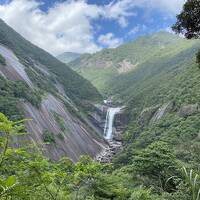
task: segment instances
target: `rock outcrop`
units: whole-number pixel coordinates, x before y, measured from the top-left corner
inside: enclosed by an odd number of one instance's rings
[[[197,104],[192,104],[188,105],[185,105],[180,108],[178,112],[178,115],[181,117],[187,117],[197,113],[198,111],[199,113],[199,105]]]
[[[93,157],[97,154],[101,152],[106,146],[105,142],[99,137],[93,133],[93,131],[67,110],[64,105],[60,100],[49,94],[42,102],[40,108],[38,109],[33,106],[29,103],[22,102],[21,106],[25,114],[25,118],[29,118],[33,120],[26,122],[26,126],[29,133],[28,138],[30,140],[37,143],[38,146],[44,149],[45,155],[52,159],[56,160],[62,157],[68,157],[75,161],[79,159],[80,155],[89,155]],[[43,137],[45,132],[49,133],[49,137],[52,137],[54,141],[46,144]]]
[[[118,152],[122,150],[122,143],[118,141],[111,141],[107,142],[109,143],[108,147],[107,147],[104,149],[103,150],[100,154],[98,154],[94,160],[102,163],[110,163],[112,160],[114,155],[118,153]]]
[[[155,123],[156,122],[162,118],[168,113],[172,111],[174,107],[174,102],[169,102],[165,104],[158,109],[155,113],[151,119],[151,123]]]
[[[103,136],[103,133],[105,125],[106,116],[108,108],[108,106],[96,104],[95,106],[94,104],[94,107],[93,111],[89,113],[89,117],[92,122],[99,130],[102,134]]]
[[[145,126],[149,124],[149,123],[151,124],[155,123],[164,117],[166,114],[171,112],[174,111],[175,107],[175,103],[173,102],[169,102],[161,106],[155,106],[144,109],[141,113],[138,120],[140,125]],[[199,106],[196,102],[196,104],[192,104],[181,106],[177,113],[180,117],[187,117],[195,114],[199,112]]]
[[[129,119],[128,118],[127,114],[124,113],[123,109],[118,113],[116,115],[114,121],[113,135],[113,139],[116,141],[122,141],[122,133],[123,133],[125,129],[128,124]]]
[[[143,126],[147,125],[150,121],[156,112],[159,108],[161,106],[153,106],[155,107],[150,107],[143,110],[140,115],[139,118],[139,124]]]

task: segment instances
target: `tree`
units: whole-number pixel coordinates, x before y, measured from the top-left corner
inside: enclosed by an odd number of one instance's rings
[[[155,142],[148,146],[145,150],[138,152],[138,154],[133,157],[133,172],[140,175],[140,176],[145,178],[147,183],[153,185],[158,188],[163,190],[164,191],[170,192],[174,191],[175,187],[173,180],[168,181],[170,177],[176,175],[176,169],[177,165],[175,157],[172,152],[171,148],[164,142],[162,142],[158,141],[160,142]]]
[[[185,37],[189,39],[194,38],[199,38],[200,36],[200,0],[186,0],[188,1],[184,4],[183,11],[178,15],[177,16],[177,21],[175,25],[174,24],[172,28],[176,33],[180,33],[185,35]]]
[[[178,15],[177,16],[177,21],[172,27],[172,28],[176,33],[180,33],[184,35],[187,39],[191,39],[193,38],[197,39],[200,38],[200,0],[186,0],[188,1],[184,4],[183,11]],[[200,49],[196,56],[197,58],[196,60],[199,65],[200,65]]]

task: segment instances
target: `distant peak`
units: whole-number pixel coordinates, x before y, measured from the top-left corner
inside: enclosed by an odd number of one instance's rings
[[[74,52],[64,52],[60,54],[59,53],[58,57],[64,55],[82,55],[80,53]]]
[[[156,32],[149,35],[149,36],[153,38],[157,37],[164,38],[166,39],[170,37],[170,38],[174,38],[181,39],[181,37],[179,35],[172,33],[162,30],[163,31]]]
[[[58,59],[63,62],[68,64],[69,63],[79,58],[82,54],[73,52],[65,52],[57,56]]]

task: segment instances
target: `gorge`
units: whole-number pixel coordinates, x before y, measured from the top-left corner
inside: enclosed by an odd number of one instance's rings
[[[188,40],[168,31],[155,32],[126,40],[132,33],[128,33],[129,22],[126,27],[121,27],[126,33],[122,41],[117,39],[118,35],[111,34],[91,37],[78,34],[69,37],[70,43],[66,44],[64,38],[68,37],[62,26],[57,26],[56,22],[57,12],[53,12],[53,26],[60,31],[54,39],[60,43],[53,43],[46,37],[47,46],[60,49],[57,58],[33,44],[24,38],[13,29],[0,19],[0,200],[7,200],[177,200],[200,200],[200,80],[200,39]],[[106,8],[105,13],[109,10],[114,12],[120,23],[124,24],[125,17],[116,14],[121,9],[124,2],[129,6],[133,2],[139,5],[141,1],[125,0],[112,1],[108,0],[99,2],[111,2],[100,8]],[[196,21],[199,22],[200,6],[200,0],[188,0],[189,4],[184,8],[191,9],[191,3],[195,2],[197,6],[188,13],[186,20],[195,12],[198,16]],[[83,38],[95,44],[92,53],[84,53],[88,50],[86,42],[83,49],[78,51],[78,46]],[[74,4],[79,4],[78,14],[82,9],[80,5],[89,4],[90,0],[86,1],[63,1],[63,5]],[[94,5],[91,10],[85,7],[86,14],[92,11],[95,21],[99,21],[97,15],[103,17],[99,9],[98,15],[95,10],[100,6]],[[38,8],[35,14],[40,13],[42,17],[36,18],[35,25],[45,16],[51,15],[53,8],[46,13]],[[76,31],[85,27],[84,23],[80,26],[79,22],[81,17],[77,15],[75,26]],[[47,28],[51,36],[51,26],[42,26],[41,37]],[[71,17],[76,16],[75,7],[71,7],[69,13]],[[66,11],[57,21],[65,21]],[[100,27],[90,25],[98,32]],[[175,6],[171,1],[167,1],[171,7]],[[22,2],[22,6],[27,0],[11,2]],[[81,40],[77,43],[73,41],[77,38]],[[109,15],[110,22],[115,18]],[[59,2],[55,7],[61,9]],[[3,7],[0,2],[0,13]],[[109,26],[110,30],[114,30],[113,26]],[[124,13],[128,16],[133,12]],[[6,1],[8,6],[11,1]],[[74,46],[70,47],[71,42]]]

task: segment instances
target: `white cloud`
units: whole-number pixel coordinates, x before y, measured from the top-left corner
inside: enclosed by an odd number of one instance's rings
[[[98,42],[105,46],[109,48],[115,48],[123,43],[123,40],[119,38],[116,38],[113,33],[108,33],[104,35],[100,35],[98,39]]]
[[[178,13],[181,9],[185,1],[186,0],[149,0],[149,3],[152,8],[159,9],[164,12],[169,14],[170,15],[174,15]]]
[[[131,29],[128,33],[128,35],[130,35],[131,36],[136,34],[141,31],[145,31],[147,28],[147,26],[143,24],[141,25],[137,25]]]
[[[38,0],[12,0],[4,5],[0,4],[0,17],[7,23],[26,38],[35,44],[55,55],[67,51],[73,51],[82,53],[85,52],[94,52],[102,49],[95,43],[94,33],[95,31],[91,21],[102,17],[106,19],[117,21],[121,27],[125,27],[130,24],[129,17],[138,15],[135,9],[137,7],[148,9],[148,11],[156,9],[167,14],[166,16],[174,15],[180,10],[185,0],[112,0],[109,4],[102,6],[94,5],[87,3],[87,0],[68,0],[56,4],[46,12],[40,10],[40,4]],[[120,39],[113,37],[115,36],[107,33],[107,46],[117,46],[121,41]],[[101,36],[102,45],[105,45],[106,38]]]
[[[137,14],[136,8],[144,8],[148,10],[146,11],[151,13],[154,9],[155,9],[165,13],[166,17],[173,16],[178,13],[181,9],[185,1],[186,0],[121,0],[115,1],[113,0],[110,4],[106,5],[104,9],[105,11],[105,17],[117,20],[121,27],[127,27],[129,23],[128,18],[131,16],[137,16],[138,12]]]
[[[8,23],[12,27],[30,41],[53,54],[57,54],[61,53],[65,51],[86,52],[94,52],[100,49],[94,42],[93,33],[93,28],[91,24],[91,20],[99,17],[101,10],[98,6],[94,5],[89,5],[84,1],[67,1],[63,3],[57,4],[53,7],[49,9],[47,13],[43,12],[39,9],[40,4],[34,0],[14,0],[10,3],[5,5],[0,5],[0,17]]]
[[[105,14],[103,15],[107,18],[113,19],[117,20],[119,24],[123,27],[126,27],[128,24],[128,20],[127,18],[131,16],[136,16],[137,14],[134,10],[135,5],[135,1],[133,0],[121,0],[117,1],[113,1],[109,4],[104,7]]]

